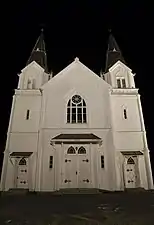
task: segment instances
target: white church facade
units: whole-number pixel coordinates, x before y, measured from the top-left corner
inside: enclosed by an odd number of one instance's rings
[[[105,72],[99,76],[93,72],[83,64],[77,58],[54,77],[48,71],[44,39],[42,33],[37,41],[26,66],[21,72],[19,79],[18,88],[15,90],[9,124],[1,178],[1,183],[0,187],[2,191],[7,191],[10,189],[27,189],[30,191],[53,191],[70,188],[79,188],[83,189],[92,188],[114,191],[123,190],[130,188],[136,188],[153,189],[153,182],[150,159],[142,110],[140,96],[134,82],[134,75],[131,70],[125,63],[120,50],[113,36],[110,34],[108,46]]]

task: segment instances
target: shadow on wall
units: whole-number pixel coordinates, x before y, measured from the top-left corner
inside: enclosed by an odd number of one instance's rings
[[[151,151],[150,157],[151,161],[151,165],[152,169],[153,181],[154,179],[154,150],[153,152]]]
[[[1,175],[2,169],[3,157],[3,153],[0,153],[0,181],[1,179]]]

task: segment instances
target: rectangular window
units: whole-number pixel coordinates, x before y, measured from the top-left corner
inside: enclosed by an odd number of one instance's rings
[[[78,121],[76,122],[81,123],[82,123],[82,114],[81,113],[77,115],[78,117]]]
[[[101,168],[104,168],[104,156],[101,156]]]
[[[121,83],[120,79],[117,79],[117,87],[120,88],[121,88]]]
[[[26,115],[26,120],[29,120],[30,110],[27,110]]]
[[[122,79],[122,87],[125,88],[126,88],[126,83],[125,79]]]
[[[123,112],[124,116],[124,119],[127,119],[127,110],[125,108]]]
[[[67,117],[67,123],[70,123],[70,114],[68,112]]]
[[[117,87],[120,88],[126,88],[126,82],[125,78],[117,78]]]
[[[87,122],[86,118],[86,114],[83,114],[83,123],[86,123]]]
[[[76,112],[74,115],[72,112],[72,123],[76,123]]]
[[[70,123],[70,108],[67,108],[67,123]]]
[[[50,169],[53,168],[53,156],[50,156],[49,163],[49,167]]]

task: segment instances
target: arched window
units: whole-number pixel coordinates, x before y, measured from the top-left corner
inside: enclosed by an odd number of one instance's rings
[[[127,164],[135,164],[134,160],[130,157],[127,161]]]
[[[78,154],[86,154],[86,150],[82,145],[78,150]]]
[[[25,158],[23,158],[19,161],[19,165],[26,165],[26,161]]]
[[[86,123],[87,121],[86,104],[84,100],[80,95],[75,95],[68,101],[67,108],[67,123]]]
[[[67,153],[68,154],[76,154],[74,147],[72,147],[72,146],[68,148]]]

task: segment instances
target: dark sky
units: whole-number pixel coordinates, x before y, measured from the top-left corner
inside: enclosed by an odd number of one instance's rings
[[[55,74],[68,65],[77,55],[82,62],[92,70],[97,73],[105,66],[105,54],[107,46],[108,30],[111,29],[114,36],[120,47],[127,64],[136,74],[135,81],[141,95],[142,102],[149,147],[151,151],[152,165],[154,170],[154,139],[152,135],[152,129],[154,122],[152,113],[153,99],[153,85],[152,81],[153,75],[153,42],[154,38],[153,34],[153,15],[152,6],[146,1],[124,1],[121,4],[116,1],[80,0],[64,1],[53,0],[47,1],[43,0],[18,1],[5,2],[5,6],[1,7],[1,11],[5,16],[1,16],[1,22],[3,29],[1,27],[1,36],[3,40],[1,43],[1,55],[3,59],[1,62],[1,67],[4,71],[1,75],[1,100],[0,143],[0,153],[4,150],[6,136],[11,106],[13,91],[17,86],[18,78],[17,74],[23,69],[34,45],[40,33],[41,27],[43,23],[47,51],[48,55],[48,64]]]

